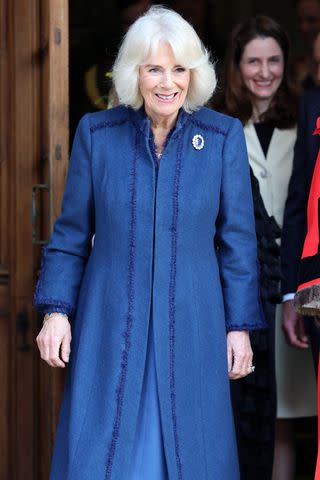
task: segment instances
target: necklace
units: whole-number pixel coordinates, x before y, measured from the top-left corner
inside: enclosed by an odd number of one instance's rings
[[[156,153],[157,158],[160,159],[161,159],[162,153]]]

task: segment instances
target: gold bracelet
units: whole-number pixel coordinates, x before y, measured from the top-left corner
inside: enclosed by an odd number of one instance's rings
[[[67,318],[68,320],[68,315],[64,313],[58,312],[53,312],[49,313],[46,313],[43,320],[43,325],[51,316],[55,315],[59,315]]]

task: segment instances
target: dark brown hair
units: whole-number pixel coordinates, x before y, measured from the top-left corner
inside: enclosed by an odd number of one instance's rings
[[[256,38],[265,38],[272,37],[279,45],[283,53],[284,61],[284,72],[282,81],[271,103],[269,108],[260,118],[261,122],[267,123],[279,128],[288,128],[294,126],[297,116],[297,95],[289,80],[289,39],[284,29],[274,20],[269,17],[260,15],[255,17],[251,17],[237,25],[232,32],[227,51],[224,66],[224,76],[222,90],[217,94],[217,98],[213,100],[213,104],[216,109],[228,114],[239,118],[245,125],[251,117],[253,108],[250,93],[244,83],[239,69],[239,65],[246,45],[252,40]]]

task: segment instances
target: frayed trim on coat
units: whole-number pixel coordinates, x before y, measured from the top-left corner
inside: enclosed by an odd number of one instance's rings
[[[104,121],[97,124],[91,126],[90,128],[90,132],[93,133],[98,130],[105,128],[111,128],[109,127],[119,126],[129,121],[127,120],[129,119],[123,119],[119,120],[109,121]]]
[[[75,311],[75,306],[69,303],[61,301],[53,298],[45,297],[41,297],[40,293],[44,275],[45,275],[45,265],[47,246],[42,247],[41,255],[41,259],[40,274],[36,284],[35,292],[33,298],[33,305],[37,310],[38,312],[43,314],[51,312],[64,313],[69,316],[73,315]]]
[[[176,300],[176,271],[177,249],[177,227],[179,211],[179,194],[181,170],[182,152],[182,145],[183,137],[181,137],[178,147],[173,188],[173,212],[171,228],[171,249],[170,272],[169,295],[169,340],[170,362],[170,387],[171,409],[173,425],[176,459],[178,474],[178,479],[182,480],[182,465],[180,455],[176,409],[176,391],[175,368],[175,339],[176,333],[175,329],[176,323],[176,310],[175,306]]]
[[[316,285],[312,285],[303,289],[302,289],[295,294],[294,305],[298,313],[308,316],[320,316],[320,284]]]
[[[139,136],[137,131],[136,135],[132,169],[130,175],[132,179],[131,186],[131,198],[130,200],[131,208],[129,242],[129,253],[128,276],[127,286],[128,292],[128,309],[126,317],[126,326],[123,334],[124,342],[124,348],[122,352],[121,359],[120,374],[116,391],[116,412],[113,425],[112,437],[107,459],[106,472],[106,480],[111,478],[112,469],[115,452],[119,435],[123,406],[124,392],[127,375],[129,355],[131,344],[131,336],[133,321],[133,317],[135,294],[134,284],[135,276],[136,246],[136,228],[137,206],[137,177],[137,157]]]
[[[39,300],[38,298],[36,305],[37,311],[44,314],[47,313],[54,313],[52,312],[60,313],[64,313],[70,316],[74,314],[75,310],[72,305],[66,302],[57,301],[57,300],[49,298],[40,298]]]
[[[217,133],[222,135],[225,136],[227,135],[227,131],[225,131],[214,125],[207,124],[194,118],[193,119],[190,115],[190,119],[193,124],[198,127],[204,130],[205,131],[209,131]]]
[[[42,312],[41,306],[45,303],[43,298],[40,301],[40,296],[39,294],[42,282],[42,278],[44,273],[45,264],[46,246],[43,246],[41,250],[41,256],[40,273],[37,281],[33,298],[33,306],[40,312]]]
[[[259,323],[257,324],[251,324],[231,325],[227,325],[226,330],[228,331],[226,332],[237,331],[249,331],[263,330],[267,330],[270,328],[268,323]]]

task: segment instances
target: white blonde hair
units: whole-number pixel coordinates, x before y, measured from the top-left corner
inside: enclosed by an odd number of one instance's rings
[[[208,53],[193,27],[176,12],[161,6],[152,6],[144,15],[140,17],[131,25],[124,38],[113,67],[113,80],[120,104],[130,106],[134,109],[139,109],[143,104],[143,99],[139,87],[139,66],[143,64],[148,57],[156,53],[161,42],[168,43],[171,47],[177,63],[190,70],[190,83],[183,109],[189,113],[198,109],[210,99],[216,87],[216,79],[215,70]]]

